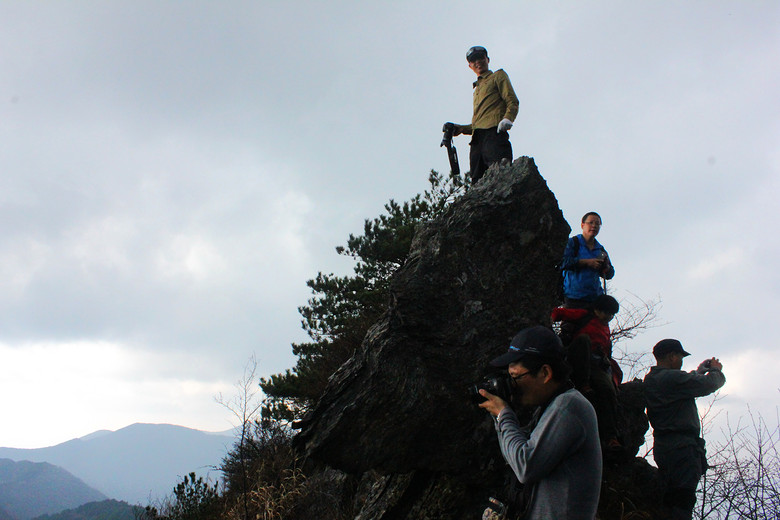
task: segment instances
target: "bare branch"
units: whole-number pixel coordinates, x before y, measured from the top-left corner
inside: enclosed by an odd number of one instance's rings
[[[613,344],[613,358],[619,363],[625,374],[625,380],[631,380],[646,372],[652,363],[652,359],[649,352],[628,352],[622,345],[614,346],[623,340],[632,339],[645,330],[665,324],[658,322],[658,312],[661,307],[660,295],[650,300],[643,300],[634,294],[630,293],[634,300],[624,300],[620,302],[620,312],[615,318],[611,328],[610,336]]]
[[[710,469],[703,480],[700,492],[700,506],[695,512],[694,518],[702,519],[725,520],[729,518],[739,518],[760,520],[775,519],[780,507],[780,419],[771,428],[761,415],[755,413],[748,407],[747,418],[741,416],[734,425],[727,415],[726,426],[721,430],[726,440],[713,443],[709,449],[710,457]],[[704,424],[710,423],[715,416],[709,416],[711,404],[703,414]]]
[[[624,300],[620,302],[620,311],[611,327],[611,339],[614,344],[627,339],[632,339],[645,330],[665,324],[666,323],[658,323],[658,313],[661,307],[661,300],[659,295],[649,300],[644,300],[632,293],[628,293],[633,296],[636,301],[630,301]]]

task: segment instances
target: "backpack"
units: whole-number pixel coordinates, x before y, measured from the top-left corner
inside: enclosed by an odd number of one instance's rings
[[[588,309],[586,314],[575,320],[568,321],[566,320],[561,321],[559,336],[564,347],[568,346],[585,326],[595,317],[593,310]]]
[[[558,273],[558,276],[556,290],[556,301],[561,303],[565,300],[564,285],[564,270],[562,266],[562,260],[560,263],[556,264],[555,268]],[[564,252],[568,248],[572,241],[578,240],[576,235],[569,238],[567,242]]]

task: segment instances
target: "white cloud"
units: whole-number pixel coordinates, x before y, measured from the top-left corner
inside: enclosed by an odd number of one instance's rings
[[[158,257],[157,266],[163,277],[184,277],[186,282],[191,280],[197,282],[212,277],[216,277],[225,271],[226,261],[220,254],[216,246],[206,239],[199,236],[188,236],[181,234],[171,238],[169,243],[162,250],[158,251]]]
[[[19,237],[6,241],[0,252],[0,291],[10,299],[17,299],[24,293],[30,283],[45,265],[51,253],[51,247],[47,244],[31,237]]]
[[[730,353],[723,356],[724,372],[727,377],[727,383],[723,390],[734,398],[744,403],[770,402],[778,405],[780,394],[780,383],[777,378],[780,373],[780,348],[776,345],[766,345],[762,348],[758,346],[740,345]]]
[[[734,428],[739,424],[743,425],[752,420],[761,417],[769,424],[775,424],[779,414],[780,391],[777,376],[780,371],[780,349],[773,346],[766,348],[749,347],[740,345],[731,353],[722,357],[723,369],[727,379],[726,383],[717,396],[699,399],[699,412],[712,408],[704,422],[710,439],[726,440],[728,436],[728,427]]]
[[[137,227],[133,220],[124,216],[107,215],[86,222],[75,228],[63,230],[62,247],[57,253],[74,262],[83,275],[88,276],[93,272],[105,270],[120,273],[133,269],[132,258],[130,254],[137,239]],[[57,259],[62,262],[62,257]]]
[[[736,268],[744,263],[746,259],[746,253],[741,249],[733,247],[723,251],[719,251],[713,254],[706,255],[702,261],[689,270],[687,276],[694,281],[699,282],[710,280],[718,275],[723,271]]]
[[[9,447],[40,447],[55,444],[102,429],[118,429],[133,422],[176,423],[211,431],[220,431],[230,428],[230,414],[213,401],[219,392],[230,394],[233,382],[221,379],[207,360],[195,354],[173,354],[146,352],[133,347],[110,343],[81,341],[65,343],[40,343],[21,345],[0,344],[0,356],[4,361],[4,372],[0,382],[0,390],[5,396],[3,410],[7,427],[0,442]]]
[[[303,337],[297,310],[310,294],[304,283],[318,271],[346,273],[353,264],[333,252],[390,198],[402,201],[424,189],[429,168],[447,170],[446,154],[438,145],[444,120],[467,121],[471,114],[471,74],[463,53],[473,43],[488,46],[493,66],[507,69],[521,101],[520,113],[511,134],[515,155],[532,155],[574,227],[582,213],[596,208],[604,218],[603,240],[617,266],[614,289],[663,298],[662,320],[671,324],[635,340],[637,350],[647,350],[659,337],[678,336],[698,351],[728,356],[740,336],[751,346],[774,342],[767,326],[776,317],[780,283],[772,259],[780,255],[780,241],[772,239],[780,186],[779,68],[776,33],[780,7],[770,3],[700,2],[652,4],[489,2],[482,7],[497,19],[519,21],[513,27],[474,26],[472,4],[460,2],[341,3],[303,8],[296,2],[269,5],[240,1],[229,5],[135,2],[95,4],[77,10],[57,4],[0,3],[0,171],[0,341],[18,373],[46,375],[58,389],[42,395],[35,377],[3,381],[5,393],[31,396],[30,405],[8,409],[13,425],[1,433],[27,443],[39,431],[64,432],[51,441],[151,418],[193,426],[211,413],[210,391],[256,349],[263,373],[280,371],[294,363],[288,344]],[[56,421],[39,422],[54,398]],[[468,138],[456,142],[464,165]],[[54,369],[61,365],[80,377],[65,377]],[[180,405],[173,410],[160,395]]]

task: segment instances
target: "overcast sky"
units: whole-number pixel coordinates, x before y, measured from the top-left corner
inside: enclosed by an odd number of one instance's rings
[[[585,211],[598,210],[605,221],[599,239],[611,253],[617,273],[609,288],[620,300],[661,298],[660,326],[625,345],[635,351],[649,350],[658,339],[676,336],[693,355],[688,369],[709,355],[721,357],[728,380],[719,407],[738,417],[747,403],[773,418],[780,398],[777,328],[780,290],[780,235],[776,235],[780,186],[780,3],[774,1],[483,1],[305,2],[7,1],[0,2],[0,389],[0,447],[40,447],[137,422],[167,422],[216,432],[231,427],[230,414],[213,401],[216,394],[231,395],[249,357],[256,354],[262,376],[294,366],[290,342],[305,340],[297,310],[311,296],[304,283],[319,271],[348,274],[352,264],[334,251],[390,198],[403,201],[426,188],[429,169],[448,170],[446,152],[439,146],[443,121],[470,122],[472,74],[463,56],[470,45],[486,46],[494,69],[506,69],[520,100],[520,112],[510,135],[516,156],[533,156],[573,228]],[[467,164],[468,138],[456,138],[461,164]]]

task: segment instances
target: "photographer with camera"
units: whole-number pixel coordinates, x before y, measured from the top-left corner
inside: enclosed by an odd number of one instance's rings
[[[657,363],[645,377],[643,385],[647,403],[647,415],[653,429],[654,443],[653,450],[654,458],[665,486],[664,504],[669,510],[669,518],[676,520],[690,520],[696,500],[696,488],[707,467],[704,439],[700,437],[700,422],[695,398],[711,394],[726,384],[720,361],[713,357],[702,362],[694,372],[682,372],[683,358],[689,355],[677,339],[663,339],[654,346],[653,353]]]
[[[512,149],[508,133],[518,113],[519,102],[506,72],[502,68],[494,72],[488,69],[490,60],[484,47],[474,46],[467,51],[466,57],[469,67],[478,77],[474,83],[472,124],[466,125],[454,124],[454,136],[462,134],[472,135],[470,154],[470,174],[472,183],[477,183],[489,166],[504,159],[512,162]],[[446,122],[445,129],[451,124]]]
[[[507,353],[491,361],[491,366],[507,368],[515,400],[523,406],[535,408],[531,422],[522,427],[515,411],[509,406],[506,400],[481,388],[478,393],[486,399],[480,406],[488,411],[494,418],[501,452],[517,478],[524,486],[526,502],[521,505],[522,518],[534,520],[551,518],[593,520],[596,514],[601,484],[602,462],[596,414],[592,406],[572,385],[568,378],[570,369],[566,363],[564,349],[558,336],[545,326],[535,326],[520,331],[513,339]]]

